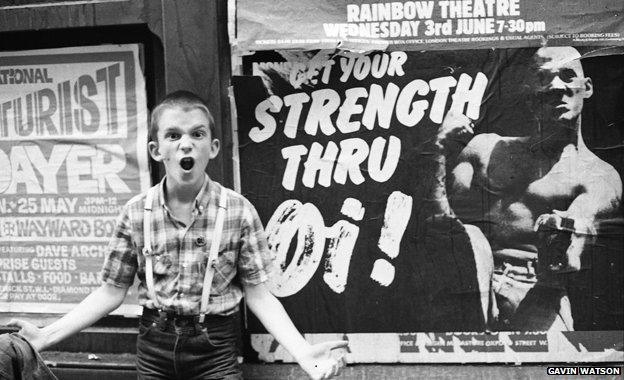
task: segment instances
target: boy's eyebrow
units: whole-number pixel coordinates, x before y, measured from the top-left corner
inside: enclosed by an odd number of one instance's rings
[[[183,129],[182,128],[176,125],[171,125],[167,126],[162,129],[163,133],[174,132],[179,132]],[[198,124],[191,127],[190,130],[192,132],[202,129],[204,129],[209,130],[209,126],[205,124],[201,123],[203,124]]]
[[[175,125],[171,125],[169,126],[165,126],[167,127],[163,128],[163,132],[178,131],[181,129],[177,126]]]

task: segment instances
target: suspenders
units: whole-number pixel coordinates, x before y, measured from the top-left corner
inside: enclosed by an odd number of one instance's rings
[[[152,244],[151,239],[151,221],[152,203],[154,195],[158,188],[154,187],[148,190],[146,196],[144,208],[143,226],[144,238],[143,254],[146,260],[145,267],[145,272],[148,297],[153,302],[156,309],[160,309],[160,305],[156,297],[153,276]]]
[[[212,232],[212,240],[203,283],[199,322],[203,324],[209,303],[210,291],[214,274],[214,263],[218,255],[219,247],[223,228],[227,199],[227,188],[221,187],[220,196],[214,229]],[[151,232],[151,220],[152,204],[155,192],[158,191],[158,187],[153,187],[147,191],[145,202],[143,221],[144,243],[143,254],[146,260],[145,269],[146,283],[148,296],[157,310],[162,308],[156,296],[154,284],[153,271],[153,258]],[[207,235],[211,232],[207,226]]]
[[[225,187],[221,187],[220,197],[211,246],[209,256],[206,267],[202,291],[202,296],[200,310],[199,323],[203,323],[204,321],[209,301],[210,291],[214,274],[214,267],[217,257],[221,240],[227,200],[227,191]]]

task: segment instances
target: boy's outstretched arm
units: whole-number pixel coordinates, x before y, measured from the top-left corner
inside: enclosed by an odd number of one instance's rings
[[[279,301],[267,288],[263,283],[257,285],[245,285],[245,297],[248,306],[268,331],[297,361],[302,368],[314,379],[328,379],[338,374],[340,370],[345,364],[344,355],[339,359],[334,359],[331,355],[332,349],[348,346],[348,341],[331,341],[312,345],[306,341],[296,328]]]
[[[104,283],[89,295],[73,309],[60,319],[45,327],[39,328],[31,323],[17,319],[13,319],[7,324],[10,325],[20,327],[19,333],[27,339],[35,349],[42,350],[50,346],[59,342],[91,325],[114,310],[121,305],[126,295],[128,288],[120,287]]]

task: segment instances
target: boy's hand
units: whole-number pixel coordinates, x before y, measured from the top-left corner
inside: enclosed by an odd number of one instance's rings
[[[300,365],[311,378],[316,380],[321,379],[329,379],[339,374],[342,367],[344,367],[346,362],[343,354],[337,359],[331,356],[331,351],[334,349],[343,348],[348,346],[348,341],[329,341],[312,345],[307,352],[298,358],[298,362]]]
[[[11,319],[8,323],[9,326],[15,326],[20,328],[18,333],[24,337],[32,345],[35,350],[39,351],[47,347],[47,338],[44,333],[42,329],[29,322],[17,319]]]

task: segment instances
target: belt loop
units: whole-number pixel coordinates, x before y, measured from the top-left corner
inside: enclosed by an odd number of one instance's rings
[[[204,313],[200,313],[195,319],[194,327],[196,335],[207,331],[206,327],[204,323],[206,314]]]
[[[167,312],[160,309],[158,309],[158,327],[161,331],[165,331],[167,327],[168,318],[168,314]]]
[[[200,321],[202,316],[198,316],[195,320],[194,327],[196,335],[206,331],[206,328],[202,321],[201,323]]]

